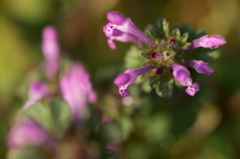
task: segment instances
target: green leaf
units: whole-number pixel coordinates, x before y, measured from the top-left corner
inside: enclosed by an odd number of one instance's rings
[[[66,102],[61,99],[53,99],[50,104],[49,106],[51,113],[52,120],[54,125],[54,127],[53,127],[55,132],[53,133],[60,135],[58,136],[62,136],[67,128],[68,128],[72,119],[72,114],[71,110],[69,106]]]
[[[36,121],[52,134],[56,137],[61,137],[64,133],[70,124],[72,117],[71,111],[69,106],[66,102],[61,99],[60,99],[55,98],[48,102],[44,102],[40,101],[35,104],[36,105],[31,106],[22,112],[22,116],[25,117],[31,118]]]
[[[155,76],[151,76],[149,83],[150,87],[155,88],[160,79],[161,78],[157,75],[153,75]]]
[[[145,58],[148,59],[152,59],[152,51],[146,50],[145,50],[141,52],[140,55]]]
[[[175,40],[180,41],[181,37],[181,32],[180,34],[179,28],[178,30],[177,28],[172,31],[172,36]]]
[[[173,80],[169,78],[167,79],[162,79],[159,81],[158,82],[156,88],[156,93],[161,97],[171,97],[173,92],[173,87],[174,89],[173,84]]]
[[[167,38],[169,35],[169,25],[165,19],[161,19],[157,20],[153,27],[150,29],[151,34],[156,38]]]
[[[189,53],[191,54],[195,57],[192,58],[199,60],[202,60],[208,63],[210,63],[215,60],[219,58],[221,54],[220,50],[218,49],[201,48],[200,48],[198,48],[193,50]]]
[[[184,33],[181,38],[181,42],[184,43],[186,43],[189,35],[189,33]]]
[[[142,49],[141,49],[136,46],[132,45],[129,50],[128,50],[126,55],[125,58],[125,64],[126,68],[131,69],[135,69],[143,66],[141,65],[145,62],[146,62],[144,58],[141,56],[138,55],[142,52]]]

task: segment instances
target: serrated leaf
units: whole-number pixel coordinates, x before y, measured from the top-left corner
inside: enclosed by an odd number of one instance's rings
[[[172,36],[175,40],[180,41],[181,37],[181,32],[180,34],[179,28],[178,30],[177,28],[172,31]]]
[[[161,97],[171,97],[171,96],[173,92],[173,87],[174,89],[173,85],[173,81],[170,79],[166,80],[165,79],[158,81],[156,88],[156,93]]]
[[[154,75],[153,77],[152,75],[149,81],[149,83],[150,87],[155,88],[160,79],[161,78],[157,75]]]
[[[187,33],[187,32],[183,34],[181,38],[181,42],[183,43],[186,43],[188,39],[189,33]]]
[[[162,38],[166,37],[164,38],[168,37],[169,33],[169,25],[165,19],[160,19],[156,21],[154,25],[150,30],[151,34],[156,38]]]

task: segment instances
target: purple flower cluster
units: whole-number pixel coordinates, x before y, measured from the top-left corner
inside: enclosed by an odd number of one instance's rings
[[[108,38],[108,44],[111,49],[116,49],[116,47],[112,40],[116,40],[122,42],[133,42],[141,47],[142,43],[143,42],[150,46],[150,48],[154,48],[161,47],[158,42],[154,43],[149,37],[136,27],[130,18],[125,18],[121,13],[117,12],[107,12],[107,18],[109,22],[103,28],[104,33]],[[193,97],[197,91],[201,90],[198,83],[192,83],[192,79],[188,70],[184,65],[186,65],[191,68],[193,68],[199,73],[210,75],[214,72],[213,68],[206,63],[202,61],[192,60],[176,60],[172,58],[170,63],[168,59],[169,53],[165,51],[161,56],[158,52],[153,52],[151,58],[155,59],[160,56],[164,57],[162,61],[167,60],[166,65],[172,72],[174,78],[183,86],[187,86],[186,93]],[[129,85],[135,82],[138,76],[143,74],[147,72],[156,67],[150,64],[149,65],[133,70],[127,70],[122,74],[118,75],[114,82],[119,88],[119,92],[121,96],[125,97],[129,95],[129,93],[125,91]],[[187,50],[195,49],[199,47],[210,48],[210,49],[217,48],[221,45],[223,45],[226,43],[225,39],[218,35],[210,36],[206,35],[202,37],[194,40],[193,40]],[[175,39],[170,38],[170,42],[169,42],[171,46],[177,42]],[[178,62],[181,61],[181,64]]]
[[[43,29],[42,36],[42,50],[45,57],[45,76],[47,77],[45,81],[41,80],[33,81],[30,85],[28,94],[29,98],[23,107],[23,111],[25,111],[30,107],[34,107],[35,103],[38,101],[48,97],[54,97],[54,95],[59,95],[59,89],[63,99],[68,103],[72,112],[73,119],[83,119],[85,116],[88,104],[89,103],[94,103],[97,99],[97,94],[93,89],[90,80],[90,76],[83,65],[80,63],[75,62],[71,63],[65,74],[61,73],[65,70],[59,68],[59,59],[60,51],[57,38],[57,32],[55,28],[51,26],[48,26]],[[42,126],[33,119],[28,119],[28,117],[16,123],[16,124],[11,130],[8,135],[7,140],[8,145],[10,149],[17,148],[17,149],[22,148],[26,146],[41,146],[46,147],[50,145],[54,144],[54,137],[49,134]],[[47,84],[53,81],[61,81],[56,85],[60,88],[54,89]],[[63,75],[60,80],[56,80],[58,72]]]

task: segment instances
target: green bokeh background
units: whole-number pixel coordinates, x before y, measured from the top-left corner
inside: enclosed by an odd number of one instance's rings
[[[137,115],[132,118],[135,130],[124,144],[123,158],[135,159],[156,158],[160,156],[166,158],[193,159],[240,159],[240,152],[240,48],[240,0],[234,0],[148,0],[52,0],[1,0],[0,5],[0,115],[1,119],[0,132],[0,157],[6,154],[5,137],[15,118],[16,112],[21,109],[22,101],[16,101],[16,88],[30,70],[44,60],[41,50],[41,32],[44,26],[51,24],[55,26],[59,33],[59,39],[62,50],[62,54],[84,62],[92,76],[92,80],[96,81],[96,75],[100,69],[121,66],[126,52],[130,45],[125,43],[117,43],[117,50],[110,50],[107,44],[107,40],[101,28],[106,24],[106,12],[115,10],[124,13],[125,17],[130,17],[135,24],[142,30],[150,23],[154,23],[159,18],[166,18],[171,24],[191,23],[192,27],[204,29],[209,35],[218,34],[222,36],[227,40],[227,44],[221,47],[222,54],[218,60],[211,64],[216,71],[211,77],[206,79],[205,87],[201,90],[200,95],[191,99],[184,96],[192,104],[185,104],[181,97],[174,97],[170,99],[160,99],[154,96],[151,100],[144,103],[142,107],[138,107]],[[169,117],[168,112],[177,114]],[[145,130],[138,134],[137,130]],[[114,84],[108,83],[109,87]],[[175,139],[181,133],[180,137]]]

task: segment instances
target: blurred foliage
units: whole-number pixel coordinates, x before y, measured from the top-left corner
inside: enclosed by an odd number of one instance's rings
[[[119,155],[113,150],[105,151],[101,158],[116,156],[125,159],[139,159],[154,158],[177,159],[239,159],[240,137],[240,42],[240,0],[204,0],[200,1],[184,0],[153,0],[149,1],[143,0],[19,0],[1,0],[0,5],[0,114],[2,120],[0,131],[0,157],[5,158],[7,151],[5,141],[6,135],[20,111],[24,102],[16,89],[24,80],[25,75],[43,61],[43,56],[41,50],[41,32],[43,27],[48,24],[53,24],[58,30],[62,50],[62,54],[85,63],[92,77],[93,85],[98,91],[98,103],[90,108],[100,108],[105,117],[113,120],[94,134],[87,132],[82,128],[78,130],[83,133],[83,139],[79,139],[83,145],[87,145],[90,154],[98,154],[99,145],[94,141],[88,142],[86,135],[98,140],[103,146],[107,141],[118,140],[123,143],[118,147]],[[106,12],[116,10],[122,12],[126,17],[130,17],[135,24],[143,31],[148,24],[153,24],[158,18],[165,18],[172,24],[190,23],[192,28],[200,28],[205,30],[209,35],[218,34],[226,38],[228,43],[221,48],[221,55],[214,50],[201,54],[205,49],[199,49],[192,54],[198,54],[198,58],[205,60],[207,56],[217,60],[212,65],[216,73],[211,77],[200,76],[207,79],[201,86],[201,91],[194,97],[187,96],[182,90],[174,89],[172,98],[159,98],[154,92],[147,94],[141,91],[138,83],[130,88],[132,102],[129,107],[118,94],[117,89],[112,82],[118,73],[122,72],[124,60],[124,56],[131,45],[116,42],[118,50],[109,50],[107,43],[107,39],[101,29],[106,23]],[[37,103],[37,106],[28,110],[25,115],[30,111],[36,111],[36,117],[47,118],[46,128],[52,128],[51,132],[61,136],[58,131],[66,129],[69,121],[68,109],[64,102],[56,99],[46,107],[40,107],[41,102]],[[60,143],[58,153],[68,158],[73,150],[78,150],[74,140],[70,136]],[[138,64],[131,62],[127,62],[128,68],[136,68]],[[101,119],[97,118],[93,121],[94,129]],[[54,113],[57,118],[53,119],[48,115]],[[27,94],[26,90],[22,89],[20,95]],[[136,56],[140,57],[137,48],[131,47],[136,50]],[[15,152],[11,155],[19,156],[21,152]],[[60,102],[60,108],[56,108],[56,102]],[[127,58],[135,58],[134,54]]]

